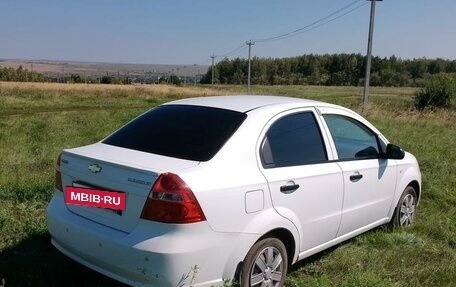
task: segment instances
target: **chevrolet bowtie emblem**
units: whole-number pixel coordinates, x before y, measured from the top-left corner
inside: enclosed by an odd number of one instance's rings
[[[96,164],[91,164],[88,166],[88,170],[92,172],[93,173],[97,173],[101,172],[102,168],[102,167]]]

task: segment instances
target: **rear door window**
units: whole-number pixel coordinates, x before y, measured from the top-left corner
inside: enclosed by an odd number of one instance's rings
[[[117,131],[103,141],[106,144],[140,151],[172,157],[197,161],[208,161],[216,154],[239,127],[247,116],[245,113],[238,112],[230,110],[208,107],[185,105],[164,105],[155,108],[145,113]]]
[[[263,141],[261,153],[264,168],[283,167],[317,163],[327,161],[327,156],[325,147],[319,127],[312,112],[303,112],[284,116],[271,125]]]

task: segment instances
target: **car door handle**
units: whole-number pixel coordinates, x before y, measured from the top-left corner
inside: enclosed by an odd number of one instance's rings
[[[280,187],[280,191],[284,193],[290,193],[298,189],[299,188],[299,184],[292,184],[290,185],[284,185]]]
[[[355,182],[356,182],[363,178],[363,175],[358,173],[350,176],[350,181]]]

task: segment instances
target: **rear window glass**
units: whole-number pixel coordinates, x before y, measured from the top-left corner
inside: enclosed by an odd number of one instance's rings
[[[155,108],[145,113],[117,131],[103,141],[106,144],[140,151],[172,157],[197,161],[208,161],[217,153],[238,128],[246,118],[246,114],[234,111],[216,108],[208,107],[184,105],[164,105]]]

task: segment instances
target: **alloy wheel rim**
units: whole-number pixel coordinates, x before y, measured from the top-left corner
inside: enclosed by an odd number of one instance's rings
[[[404,198],[401,204],[400,209],[400,226],[407,226],[411,224],[412,224],[414,217],[416,208],[415,199],[413,195],[409,194],[407,194]]]
[[[254,262],[250,276],[250,286],[267,287],[272,287],[279,286],[282,279],[282,273],[284,265],[284,262],[281,254],[277,248],[270,246],[262,250],[257,257]]]

